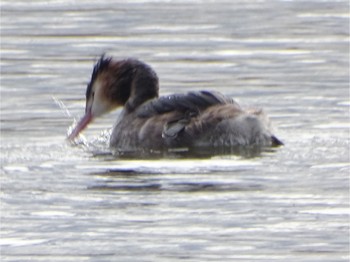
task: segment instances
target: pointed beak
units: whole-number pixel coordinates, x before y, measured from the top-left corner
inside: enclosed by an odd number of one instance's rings
[[[69,140],[72,140],[79,135],[80,132],[86,128],[88,124],[92,121],[93,117],[91,110],[87,110],[85,114],[81,119],[70,135],[68,137]]]

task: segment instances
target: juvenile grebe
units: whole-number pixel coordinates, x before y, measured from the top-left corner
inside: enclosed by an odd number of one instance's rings
[[[243,146],[276,146],[284,144],[271,133],[268,119],[261,110],[244,110],[233,100],[217,92],[202,91],[171,95],[158,98],[159,85],[157,75],[151,67],[137,59],[129,59],[117,61],[110,57],[102,56],[94,67],[91,79],[86,91],[86,103],[85,114],[68,138],[72,140],[95,118],[118,107],[124,107],[110,137],[110,147],[119,152],[154,150],[163,150],[181,148],[221,148]]]

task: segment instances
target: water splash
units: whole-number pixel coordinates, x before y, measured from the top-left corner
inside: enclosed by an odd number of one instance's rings
[[[68,135],[71,134],[74,128],[77,124],[77,119],[74,117],[73,117],[68,108],[64,103],[63,101],[53,96],[51,97],[55,104],[61,109],[65,116],[67,116],[69,118],[73,118],[73,122],[68,128],[66,134],[66,136],[70,136]],[[73,145],[76,141],[70,141]]]
[[[64,112],[66,116],[71,117],[69,118],[73,117],[66,105],[63,102],[63,101],[53,96],[52,97],[52,98],[56,105],[58,105],[60,109]]]
[[[66,135],[67,139],[66,140],[69,145],[74,146],[81,146],[89,152],[89,148],[92,148],[93,143],[89,142],[83,134],[79,134],[74,140],[68,139],[68,137],[72,132],[76,126],[78,122],[77,118],[74,117],[70,112],[68,108],[64,103],[63,101],[53,96],[52,97],[52,98],[55,104],[61,109],[65,116],[72,119],[73,121],[71,125],[67,128]]]

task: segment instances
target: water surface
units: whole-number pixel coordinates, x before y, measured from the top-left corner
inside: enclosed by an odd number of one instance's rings
[[[3,1],[1,8],[1,260],[6,261],[316,261],[349,261],[349,6],[347,1],[146,1],[33,1]],[[271,118],[278,137],[286,143],[285,147],[265,152],[251,158],[231,154],[197,159],[116,159],[111,157],[107,146],[108,134],[119,112],[113,113],[94,123],[84,133],[84,140],[75,147],[65,141],[67,130],[84,112],[84,93],[94,62],[104,52],[117,57],[136,57],[152,65],[160,77],[161,94],[166,94],[206,89],[219,91],[232,97],[245,107],[252,106],[264,108]]]

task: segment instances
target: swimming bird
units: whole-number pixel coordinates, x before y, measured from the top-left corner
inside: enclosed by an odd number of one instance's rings
[[[72,140],[94,119],[119,107],[123,108],[110,136],[110,147],[116,152],[135,152],[158,151],[180,148],[203,148],[207,149],[257,146],[262,147],[278,146],[284,144],[272,134],[268,119],[262,110],[244,110],[233,99],[214,91],[197,91],[184,94],[176,94],[159,97],[159,83],[157,74],[150,66],[139,60],[130,58],[119,60],[103,55],[94,66],[91,78],[86,90],[86,101],[85,114],[67,139]]]

